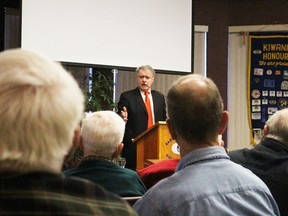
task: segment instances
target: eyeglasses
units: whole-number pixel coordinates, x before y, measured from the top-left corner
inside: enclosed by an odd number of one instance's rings
[[[153,79],[151,78],[153,77],[145,76],[138,76],[139,79],[142,80],[145,78],[147,80]]]

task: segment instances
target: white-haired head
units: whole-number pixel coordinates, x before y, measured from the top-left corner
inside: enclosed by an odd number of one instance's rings
[[[119,115],[112,111],[99,111],[88,115],[82,122],[82,126],[81,133],[84,151],[84,154],[90,154],[104,157],[112,159],[113,154],[114,154],[118,147],[121,143],[123,139],[125,128],[125,123]]]
[[[43,56],[30,51],[19,49],[12,49],[0,53],[0,120],[1,124],[0,129],[0,169],[11,171],[29,171],[42,170],[61,171],[63,160],[71,147],[75,129],[82,118],[84,106],[84,97],[77,83],[71,75],[59,64]]]

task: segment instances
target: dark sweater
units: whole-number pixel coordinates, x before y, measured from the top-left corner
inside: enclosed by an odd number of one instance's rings
[[[101,185],[106,189],[111,192],[118,195],[123,197],[128,196],[142,196],[146,192],[146,188],[144,184],[136,172],[132,170],[120,167],[111,161],[103,160],[83,160],[78,167],[64,171],[65,176],[74,176],[82,178],[88,179]]]
[[[266,183],[277,203],[282,216],[288,216],[288,146],[277,141],[269,138],[265,138],[261,142],[252,149],[244,149],[240,150],[230,151],[229,155],[231,160],[249,169]]]

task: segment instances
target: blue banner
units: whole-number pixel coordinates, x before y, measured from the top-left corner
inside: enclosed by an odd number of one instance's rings
[[[249,34],[249,42],[248,77],[248,109],[251,143],[252,144],[258,143],[262,136],[262,130],[268,118],[278,110],[288,107],[288,35],[282,34],[273,35],[265,33],[260,34],[258,33],[254,35]]]

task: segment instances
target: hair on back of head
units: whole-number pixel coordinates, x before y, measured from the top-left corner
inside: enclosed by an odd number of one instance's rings
[[[125,123],[119,115],[112,111],[99,111],[88,115],[87,117],[83,119],[82,124],[81,134],[83,142],[84,148],[89,149],[89,151],[94,153],[94,155],[106,157],[111,158],[112,154],[114,153],[118,146],[122,141],[124,135],[125,127]]]
[[[16,169],[20,170],[29,169],[37,169],[52,166],[54,162],[58,164],[62,162],[64,157],[71,147],[75,128],[83,116],[84,102],[84,97],[77,83],[71,75],[59,64],[39,54],[30,51],[19,49],[12,49],[0,53],[0,105],[1,109],[0,114],[0,121],[3,123],[0,131],[0,157],[1,163],[0,168],[5,169]]]
[[[268,138],[271,138],[279,141],[288,145],[288,123],[287,125],[288,117],[288,108],[286,108],[281,110],[280,110],[275,113],[266,121],[266,125],[268,126],[269,131],[267,135],[264,137]]]

